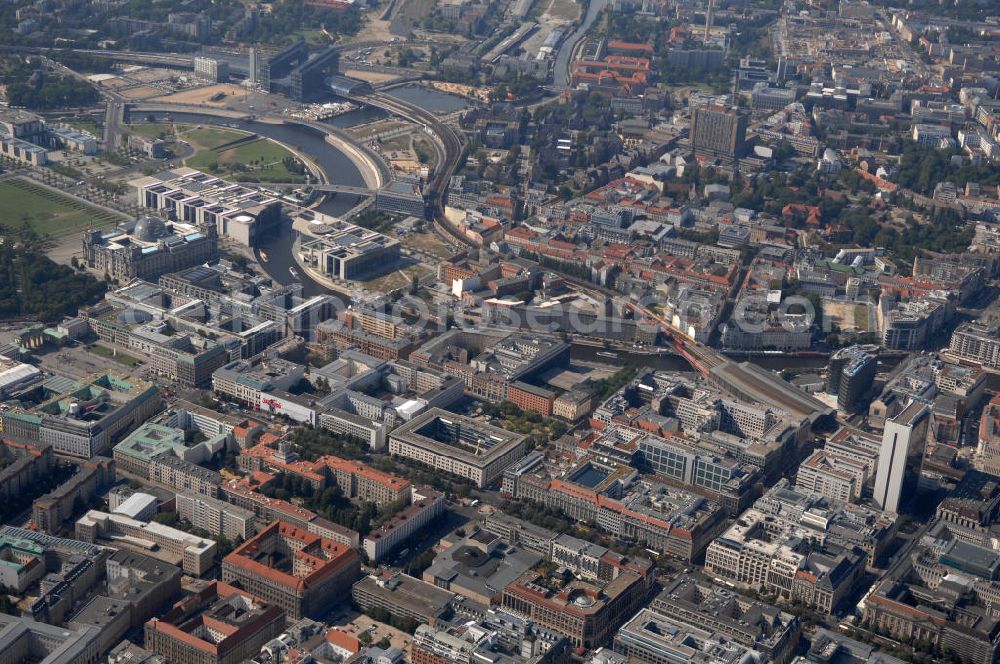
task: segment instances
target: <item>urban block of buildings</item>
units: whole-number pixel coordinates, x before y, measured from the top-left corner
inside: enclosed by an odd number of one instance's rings
[[[321,617],[329,608],[330,597],[348,596],[352,585],[360,575],[360,558],[357,550],[329,540],[287,523],[275,521],[226,556],[222,563],[222,582],[234,585],[282,609],[288,618],[294,620],[304,617]]]

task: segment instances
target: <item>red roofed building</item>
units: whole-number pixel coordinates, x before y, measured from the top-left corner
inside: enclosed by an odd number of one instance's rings
[[[341,655],[345,661],[362,650],[362,645],[359,639],[353,635],[336,628],[328,630],[326,636],[326,640],[338,655]]]
[[[602,60],[590,60],[574,61],[571,66],[571,75],[574,85],[585,84],[591,87],[638,94],[645,90],[651,70],[651,64],[648,58],[619,55],[608,55]]]
[[[485,204],[491,211],[500,216],[504,216],[510,219],[516,218],[516,203],[510,196],[496,195],[486,197]]]
[[[279,445],[278,450],[264,444],[243,450],[238,459],[239,467],[246,471],[268,470],[285,472],[297,475],[310,482],[316,491],[321,491],[333,484],[337,485],[345,497],[353,499],[378,503],[388,503],[409,498],[410,481],[372,468],[359,462],[330,455],[324,456],[314,461],[307,461],[296,458]]]
[[[321,617],[329,608],[333,598],[350,596],[350,587],[360,574],[360,558],[357,550],[321,537],[304,529],[282,521],[276,521],[228,555],[222,562],[222,578],[225,583],[234,584],[282,608],[290,619],[297,620],[303,617]]]
[[[559,510],[575,520],[582,522],[597,522],[605,526],[613,536],[642,543],[664,553],[689,561],[698,559],[707,546],[726,528],[725,512],[720,504],[680,489],[661,487],[659,495],[654,496],[641,487],[617,500],[604,494],[604,489],[629,470],[627,466],[620,467],[595,486],[585,486],[572,480],[592,465],[588,460],[563,479],[527,475],[520,477],[513,498],[533,500]],[[597,420],[591,419],[591,425],[600,424]]]
[[[256,490],[271,481],[275,476],[261,472],[257,472],[253,474],[254,485],[245,480],[232,480],[221,485],[222,493],[228,502],[238,507],[252,511],[262,523],[278,519],[283,519],[305,527],[317,517],[315,513],[303,507],[294,505],[287,501],[268,497]]]
[[[248,419],[233,428],[233,436],[235,441],[240,449],[250,447],[256,444],[257,438],[264,430],[263,424],[255,420]]]
[[[544,416],[551,416],[556,394],[550,390],[520,381],[516,381],[508,387],[507,398],[523,410],[532,410]]]
[[[802,204],[793,204],[785,205],[781,212],[783,220],[788,223],[797,222],[805,222],[808,226],[821,226],[822,214],[819,207]]]
[[[653,53],[653,42],[639,43],[612,40],[607,43],[607,52],[612,55],[623,55],[652,57]]]
[[[521,226],[510,229],[505,235],[505,241],[509,244],[532,250],[536,247],[540,238],[540,234],[526,227]]]
[[[286,621],[284,612],[276,606],[227,584],[216,581],[194,594],[178,602],[161,618],[154,618],[145,623],[145,648],[176,664],[237,664],[258,654],[262,645],[282,633]]]
[[[856,167],[855,171],[865,179],[873,183],[881,190],[890,192],[894,191],[899,187],[895,183],[881,178],[876,175]]]

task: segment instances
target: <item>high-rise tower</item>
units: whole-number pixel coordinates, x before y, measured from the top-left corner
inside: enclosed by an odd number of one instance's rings
[[[929,426],[930,412],[928,405],[922,402],[914,400],[896,416],[886,421],[880,450],[874,490],[874,500],[879,507],[888,512],[898,512],[903,497],[911,497],[916,491],[921,471]]]

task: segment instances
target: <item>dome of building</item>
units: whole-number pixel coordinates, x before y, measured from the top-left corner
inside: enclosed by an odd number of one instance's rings
[[[133,231],[133,236],[141,241],[148,242],[154,241],[163,235],[165,231],[165,224],[163,220],[154,216],[143,216],[138,219]]]
[[[130,325],[143,324],[152,320],[152,315],[145,311],[131,308],[122,311],[117,317],[119,322],[123,324]]]

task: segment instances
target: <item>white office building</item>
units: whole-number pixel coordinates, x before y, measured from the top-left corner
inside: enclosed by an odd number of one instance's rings
[[[895,417],[887,420],[884,429],[876,476],[874,499],[877,505],[886,512],[898,512],[902,496],[910,496],[915,492],[921,469],[929,425],[930,411],[927,404],[917,401],[913,401]]]

